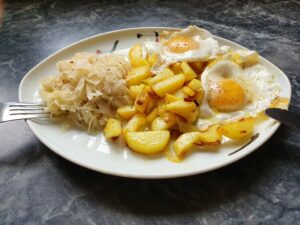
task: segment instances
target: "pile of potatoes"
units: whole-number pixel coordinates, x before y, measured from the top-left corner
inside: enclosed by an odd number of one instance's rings
[[[137,152],[147,154],[155,153],[164,151],[170,144],[179,159],[196,144],[201,146],[208,145],[217,145],[221,143],[223,135],[229,138],[236,139],[240,139],[252,133],[254,122],[251,118],[241,121],[225,125],[214,125],[210,127],[205,131],[199,131],[194,125],[198,117],[199,109],[203,99],[204,93],[201,82],[198,78],[205,66],[205,64],[198,62],[189,63],[185,62],[178,62],[166,68],[159,74],[155,76],[150,71],[151,67],[157,59],[157,55],[149,55],[145,58],[142,57],[142,50],[140,45],[136,44],[131,49],[129,53],[129,58],[132,68],[127,77],[127,85],[134,104],[121,107],[117,110],[117,119],[113,118],[108,120],[104,129],[104,134],[107,139],[115,140],[120,136],[124,137],[127,144],[131,149]],[[170,142],[171,138],[175,141]]]

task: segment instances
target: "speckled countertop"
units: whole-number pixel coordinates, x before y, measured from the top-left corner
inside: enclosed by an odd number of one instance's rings
[[[23,121],[0,124],[0,224],[164,224],[273,224],[291,225],[300,224],[300,132],[282,126],[271,139],[254,153],[238,162],[219,170],[200,175],[178,179],[160,180],[139,180],[114,177],[90,171],[73,164],[54,154],[35,137]],[[231,1],[227,3],[214,1],[168,1],[162,0],[142,1],[44,1],[5,1],[5,12],[3,24],[0,33],[0,102],[17,101],[17,91],[19,83],[25,73],[43,59],[59,49],[79,40],[102,32],[124,28],[144,26],[173,26],[182,27],[193,24],[206,28],[215,34],[232,40],[249,48],[258,50],[262,55],[280,67],[289,77],[293,87],[292,104],[300,106],[300,62],[299,58],[300,48],[300,1]]]

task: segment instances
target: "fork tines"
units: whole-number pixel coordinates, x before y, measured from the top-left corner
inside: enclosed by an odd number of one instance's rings
[[[44,116],[49,116],[49,112],[46,112],[45,109],[45,105],[43,104],[25,103],[8,103],[8,107],[9,115],[13,116],[14,115],[30,115],[41,116],[46,115]]]

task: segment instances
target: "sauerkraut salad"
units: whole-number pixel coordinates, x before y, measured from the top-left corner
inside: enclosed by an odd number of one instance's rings
[[[87,53],[76,53],[72,58],[57,62],[58,74],[46,78],[41,81],[41,85],[40,94],[42,98],[46,103],[46,109],[50,112],[53,119],[66,118],[72,121],[78,126],[88,130],[89,132],[98,131],[104,126],[108,118],[114,117],[116,109],[124,105],[130,104],[131,100],[125,79],[127,73],[130,69],[130,64],[121,56],[113,54],[107,55],[102,55]]]

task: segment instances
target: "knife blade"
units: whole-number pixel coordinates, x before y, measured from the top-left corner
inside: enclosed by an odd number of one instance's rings
[[[300,129],[300,114],[295,112],[283,109],[275,108],[269,108],[265,110],[265,113],[270,117],[290,127]]]

